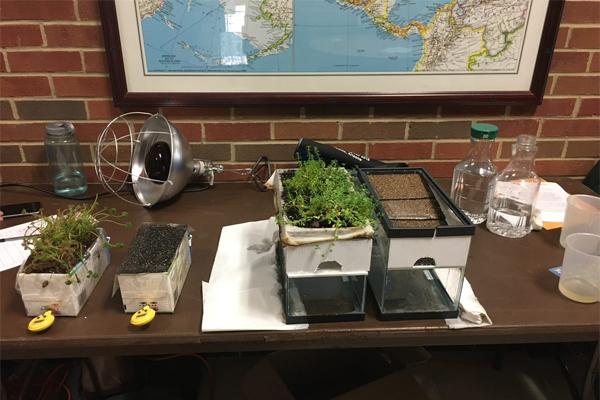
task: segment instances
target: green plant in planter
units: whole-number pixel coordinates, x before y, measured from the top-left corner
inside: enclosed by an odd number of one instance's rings
[[[283,194],[283,212],[287,217],[289,224],[305,228],[329,228],[364,227],[375,222],[374,217],[375,205],[366,188],[356,184],[352,176],[335,162],[328,165],[315,154],[310,154],[308,160],[300,162],[299,167],[291,176],[282,176]],[[282,215],[279,215],[279,222],[282,223]]]
[[[132,223],[121,223],[116,220],[127,216],[126,212],[119,213],[113,208],[100,208],[97,202],[90,204],[71,206],[64,210],[58,210],[55,216],[42,216],[43,225],[28,228],[23,243],[24,248],[31,250],[31,254],[23,269],[24,273],[55,273],[68,274],[76,264],[84,259],[86,252],[99,236],[98,231],[100,223],[111,223],[122,226],[130,227]],[[106,245],[112,247],[122,247],[121,243],[111,244],[107,242]],[[93,277],[91,271],[88,271],[87,277]]]

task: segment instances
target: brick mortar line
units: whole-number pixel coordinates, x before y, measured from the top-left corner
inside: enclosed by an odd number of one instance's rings
[[[565,44],[564,45],[566,49],[570,43],[570,41],[572,33],[572,28],[568,26],[564,26],[567,28],[567,36],[565,40]],[[555,47],[555,51],[557,50]]]
[[[362,119],[358,119],[338,121],[334,120],[312,119],[301,122],[297,120],[280,120],[271,122],[267,119],[263,120],[238,120],[234,121],[226,120],[209,120],[205,119],[195,120],[169,120],[175,124],[204,124],[208,125],[215,124],[242,125],[241,124],[297,123],[306,124],[326,123],[329,122],[334,123],[341,122],[342,124],[363,123],[367,122],[380,123],[435,123],[442,124],[448,122],[496,121],[578,121],[595,120],[599,118],[592,116],[550,116],[546,117],[524,116],[501,116],[495,117],[491,117],[455,118],[450,117],[439,119],[379,119],[373,121]],[[0,121],[0,125],[33,124],[51,122],[54,120],[46,119],[35,120],[17,119],[13,120],[4,120]],[[85,119],[72,121],[76,124],[108,124],[111,120]],[[72,101],[79,101],[72,98],[56,98],[45,96],[43,100]],[[3,98],[4,101],[27,101],[25,100],[17,100],[13,98]]]
[[[600,98],[600,93],[596,94],[574,95],[565,95],[561,94],[551,95],[545,95],[544,99],[554,100],[567,99],[571,99],[579,97],[584,98]],[[78,99],[88,101],[108,101],[112,102],[113,98],[109,97],[95,96],[97,97],[70,97],[73,99]],[[0,99],[30,100],[34,101],[40,98],[38,96],[25,96],[3,97],[0,96]],[[306,119],[306,116],[302,117],[291,117],[295,120],[302,119]],[[234,121],[246,121],[246,119],[234,119]],[[221,109],[228,108],[230,107],[215,107],[215,109]],[[35,74],[42,76],[47,76],[47,74],[39,73]],[[375,120],[379,120],[379,117],[375,116]],[[436,113],[436,116],[431,118],[439,118]],[[309,120],[318,119],[316,118],[309,118]],[[158,107],[146,107],[149,108],[160,108]],[[170,108],[176,109],[179,107],[171,107]],[[331,117],[329,120],[336,118],[336,117]],[[413,120],[418,120],[422,118],[416,118]],[[537,106],[534,104],[529,104],[532,106]],[[347,117],[347,119],[352,119],[352,117]],[[342,120],[345,118],[338,118],[337,119]],[[12,77],[17,74],[11,74]],[[440,108],[444,106],[437,106]],[[139,107],[144,109],[145,107]],[[173,118],[174,120],[178,118]]]
[[[11,73],[11,69],[10,65],[8,61],[8,57],[5,51],[3,50],[2,49],[1,55],[3,59],[5,67],[7,72],[6,73]],[[4,74],[4,73],[0,73],[0,74]]]
[[[559,73],[551,73],[550,76],[561,77],[571,77],[575,76],[586,77],[600,76],[600,72],[577,72],[567,73],[561,72]]]
[[[408,162],[423,161],[433,163],[445,162],[450,163],[450,162],[454,163],[462,161],[462,159],[438,159],[418,158],[416,159],[386,159],[385,162],[398,162],[403,161]],[[560,158],[552,157],[554,158],[536,158],[535,161],[596,161],[598,158],[586,157]],[[0,163],[0,167],[13,167],[36,166],[47,166],[47,163],[37,163],[24,162],[20,163]],[[222,161],[218,162],[226,165],[237,164],[252,164],[252,161],[232,160],[234,161]],[[294,160],[283,160],[271,161],[271,163],[283,163],[294,162]],[[86,167],[94,167],[94,162],[87,162],[82,164]],[[510,160],[510,158],[497,158],[492,161],[497,161]],[[120,163],[120,165],[126,165],[129,163]]]
[[[79,12],[78,2],[77,0],[73,0],[73,3],[74,13],[77,21],[81,21],[81,20]]]
[[[10,47],[5,47],[4,49],[11,52],[15,53],[24,52],[55,52],[59,51],[68,52],[84,51],[95,52],[105,52],[105,48],[101,47],[48,47],[45,41],[43,47],[30,46]],[[46,39],[45,32],[43,30],[41,31],[45,33],[41,37],[45,40]]]
[[[86,21],[81,21],[73,20],[66,22],[62,21],[42,20],[40,21],[42,26],[62,26],[66,25],[71,26],[102,26],[101,22],[92,20]]]
[[[44,27],[41,23],[40,25],[40,29],[43,41],[43,46],[45,47],[49,46],[48,45],[47,35]]]
[[[21,158],[21,162],[23,163],[26,162],[26,158],[25,153],[22,147],[22,146],[18,145],[20,146],[18,146]]]
[[[566,159],[566,154],[568,150],[568,140],[565,140],[561,153],[561,158]]]
[[[561,22],[560,27],[571,28],[589,28],[600,27],[600,23],[562,23]],[[591,0],[590,3],[594,3]]]
[[[84,71],[76,71],[70,72],[66,71],[48,72],[43,72],[12,72],[11,73],[5,72],[0,73],[0,77],[8,76],[9,77],[37,77],[42,76],[65,77],[83,77],[81,78],[90,77],[109,77],[109,73],[101,73],[93,72],[81,73]]]
[[[17,107],[14,101],[12,100],[8,100],[14,119],[15,117],[14,121],[20,121],[20,116],[19,116]]]
[[[559,48],[555,49],[556,54],[557,53],[596,53],[600,52],[600,49],[594,48]]]
[[[371,146],[377,144],[423,144],[427,143],[438,144],[463,144],[467,145],[471,142],[465,136],[465,139],[408,139],[410,140],[396,139],[362,140],[321,140],[320,142],[327,144],[363,144],[367,146]],[[227,142],[203,142],[189,141],[190,145],[253,145],[282,145],[297,144],[297,140],[276,140],[272,141],[249,141]],[[600,138],[593,136],[582,137],[541,137],[538,143],[549,143],[576,142],[600,142]],[[12,146],[19,145],[27,147],[40,146],[44,145],[43,141],[40,140],[36,141],[4,141],[0,142],[0,146]],[[511,144],[516,141],[516,137],[512,138],[505,138],[495,141],[500,144]],[[93,141],[82,141],[80,145],[92,146],[97,143]]]
[[[586,68],[586,72],[592,72],[590,71],[592,63],[592,62],[594,55],[594,53],[590,52],[589,54],[587,63]]]
[[[18,20],[1,20],[0,25],[41,25],[46,23],[50,24],[59,25],[76,25],[80,24],[80,21],[74,20],[43,20],[22,19]],[[96,25],[101,25],[100,19],[96,21],[92,20],[87,22],[93,23]]]
[[[552,78],[551,86],[550,90],[550,94],[552,94],[556,91],[555,90],[557,83],[558,79],[553,77]],[[551,78],[550,77],[550,75],[549,75],[547,79]]]
[[[84,102],[84,107],[86,118],[89,119],[90,115],[90,113],[89,106],[87,101]]]
[[[230,162],[233,162],[235,160],[236,156],[236,150],[234,145],[232,144],[234,143],[230,143]]]
[[[582,103],[581,98],[576,98],[572,113],[571,118],[576,118],[578,115],[580,110],[581,104]]]
[[[56,91],[53,78],[52,76],[47,76],[48,81],[52,97],[56,97]],[[86,117],[88,116],[86,112]]]

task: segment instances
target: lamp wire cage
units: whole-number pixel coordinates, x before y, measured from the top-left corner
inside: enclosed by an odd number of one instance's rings
[[[129,112],[118,116],[109,122],[98,136],[95,150],[94,165],[96,176],[105,189],[127,203],[146,206],[151,206],[160,200],[158,195],[151,201],[144,197],[143,191],[159,190],[163,193],[171,189],[171,193],[182,191],[191,178],[204,176],[209,186],[213,186],[215,173],[224,172],[224,167],[209,160],[193,159],[187,142],[181,133],[162,115],[143,112]],[[144,147],[148,137],[152,138],[151,143],[164,142],[169,148],[169,158],[174,157],[169,162],[167,175],[158,179],[151,176],[146,169]],[[266,190],[264,183],[271,173],[270,163],[266,156],[261,156],[252,168],[233,168],[226,171],[242,176],[247,176],[252,179],[258,189],[262,191]],[[133,201],[122,194],[128,192],[126,185],[132,183],[137,200]],[[136,125],[143,125],[142,129],[136,129]],[[185,159],[183,161],[176,159],[177,157]],[[156,130],[156,126],[163,128]]]

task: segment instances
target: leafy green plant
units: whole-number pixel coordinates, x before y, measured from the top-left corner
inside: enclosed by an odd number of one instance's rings
[[[121,223],[116,220],[127,216],[126,212],[119,213],[113,208],[100,208],[97,202],[90,204],[71,206],[64,210],[58,210],[55,216],[46,216],[42,214],[41,219],[43,223],[30,227],[27,231],[22,245],[32,252],[24,268],[24,273],[63,273],[68,274],[81,261],[85,258],[86,252],[99,236],[98,228],[101,223],[111,223],[122,226],[130,227],[132,223]],[[110,244],[107,241],[106,246],[119,247],[123,244]],[[92,273],[88,271],[88,277],[93,277]]]
[[[290,176],[282,176],[284,206],[282,212],[286,215],[289,223],[298,227],[311,228],[330,228],[363,227],[374,223],[374,215],[375,205],[366,188],[356,184],[354,178],[344,169],[339,166],[335,161],[328,165],[318,157],[318,153],[311,153],[308,160],[300,162],[299,168]]]

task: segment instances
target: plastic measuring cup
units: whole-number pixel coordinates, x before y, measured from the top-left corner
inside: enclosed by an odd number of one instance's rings
[[[559,291],[565,296],[574,301],[585,303],[591,303],[600,301],[600,236],[587,233],[576,233],[568,236],[566,240],[566,247],[563,261],[562,270],[559,282]]]
[[[562,247],[566,248],[566,239],[570,234],[577,233],[591,233],[596,235],[600,235],[600,197],[585,195],[570,195],[567,199],[567,204],[563,226],[560,238],[560,243]]]

